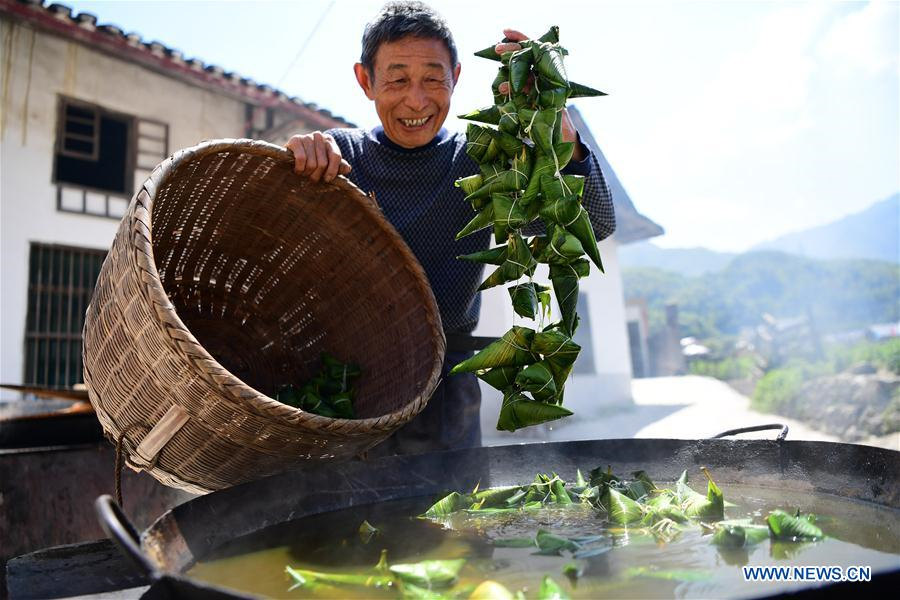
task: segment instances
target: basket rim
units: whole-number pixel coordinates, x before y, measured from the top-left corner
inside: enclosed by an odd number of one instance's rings
[[[178,348],[186,342],[193,348],[185,356],[202,377],[234,398],[250,406],[255,412],[293,426],[299,425],[332,431],[342,431],[348,434],[365,435],[372,430],[383,430],[406,422],[422,410],[439,383],[446,345],[438,306],[424,269],[402,237],[383,215],[377,203],[342,174],[329,183],[321,182],[317,185],[336,187],[358,203],[360,209],[390,237],[407,260],[426,303],[427,320],[432,329],[433,349],[440,360],[435,361],[425,387],[410,401],[395,411],[376,417],[349,419],[324,417],[277,401],[245,383],[220,364],[195,337],[179,316],[160,280],[153,251],[152,213],[157,191],[169,175],[187,162],[219,152],[246,153],[270,158],[283,162],[294,163],[293,153],[287,148],[263,141],[244,138],[209,139],[197,145],[179,150],[158,165],[142,185],[145,222],[136,209],[139,192],[135,196],[125,218],[131,221],[129,241],[142,268],[146,269],[150,277],[141,277],[141,287],[168,315],[168,319],[180,334],[175,338],[170,327],[162,327],[171,347]]]

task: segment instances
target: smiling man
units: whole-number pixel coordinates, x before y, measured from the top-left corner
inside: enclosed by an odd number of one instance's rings
[[[356,78],[367,98],[373,102],[382,125],[373,130],[339,129],[294,136],[286,146],[294,152],[296,173],[327,182],[342,173],[365,192],[373,192],[383,213],[409,245],[426,272],[438,304],[448,342],[442,382],[421,414],[374,450],[372,454],[400,454],[479,446],[481,442],[479,414],[481,393],[474,374],[447,375],[450,368],[470,356],[475,347],[470,336],[478,321],[480,298],[477,289],[482,281],[483,265],[455,257],[489,248],[491,232],[488,228],[457,241],[455,236],[474,216],[455,180],[479,172],[478,165],[465,154],[465,134],[448,132],[442,127],[450,110],[451,96],[461,73],[454,40],[444,20],[423,2],[389,2],[363,31],[361,61],[353,66]],[[596,158],[582,145],[564,112],[563,136],[566,141],[577,141],[574,157],[563,172],[586,176],[583,200],[598,240],[608,237],[615,227],[612,199]],[[497,46],[498,53],[519,47],[514,41],[528,38],[515,30],[503,31],[509,42]]]

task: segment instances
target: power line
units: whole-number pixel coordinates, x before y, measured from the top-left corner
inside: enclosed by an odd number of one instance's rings
[[[302,55],[313,38],[327,15],[335,4],[335,0],[332,0],[322,13],[319,19],[309,34],[301,47],[283,74],[279,79],[275,85],[275,88],[280,88],[284,80]]]

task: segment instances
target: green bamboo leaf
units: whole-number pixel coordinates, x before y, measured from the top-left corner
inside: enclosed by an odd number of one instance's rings
[[[624,574],[626,578],[644,577],[648,578],[689,582],[707,581],[714,577],[712,573],[706,570],[698,569],[693,570],[689,569],[675,569],[659,570],[648,567],[633,567],[626,570]]]
[[[590,221],[589,216],[585,209],[582,206],[579,214],[573,222],[566,225],[566,231],[578,239],[584,254],[585,252],[601,272],[605,272],[603,266],[592,225]]]
[[[454,491],[443,498],[434,504],[425,512],[423,516],[432,518],[441,517],[445,517],[471,504],[471,498],[460,494]]]
[[[556,477],[552,484],[552,490],[557,504],[566,505],[572,504],[572,501],[565,487],[565,482]]]
[[[452,559],[450,560],[427,560],[416,563],[402,564],[395,564],[390,567],[390,572],[404,582],[428,587],[448,587],[455,582],[461,569],[466,564],[466,559]]]
[[[551,555],[559,555],[564,550],[572,552],[579,550],[581,546],[575,542],[567,538],[556,535],[544,529],[539,529],[535,538],[535,543],[537,546],[540,554]]]
[[[556,227],[550,238],[550,242],[540,258],[545,262],[551,264],[569,264],[580,258],[584,253],[584,249],[581,243],[577,237],[561,227]]]
[[[570,600],[570,596],[549,576],[545,576],[542,581],[538,596],[538,600]]]
[[[364,520],[358,529],[358,534],[362,543],[367,544],[375,536],[381,532],[367,521],[368,520]]]
[[[782,510],[778,509],[771,512],[767,517],[766,521],[774,539],[778,540],[799,541],[817,541],[825,537],[821,529],[805,518],[792,515]]]
[[[510,74],[510,84],[514,93],[522,92],[528,80],[533,60],[533,53],[529,46],[513,53],[510,58],[509,62]]]
[[[542,402],[547,402],[554,398],[557,392],[553,374],[547,362],[541,361],[526,367],[519,372],[515,381],[516,385],[523,391],[529,392],[535,400]]]
[[[508,499],[521,490],[521,486],[505,486],[503,487],[491,488],[474,493],[474,502],[478,504],[483,508],[506,507]]]
[[[461,119],[482,122],[495,125],[499,124],[501,116],[500,111],[496,105],[490,106],[463,114],[457,116]]]
[[[460,187],[466,196],[470,195],[482,186],[484,178],[481,174],[477,174],[458,179],[454,183],[455,187]]]
[[[627,496],[619,492],[612,488],[609,488],[607,510],[610,521],[617,524],[624,525],[640,521],[643,515],[640,504]]]
[[[698,493],[687,485],[686,470],[676,484],[676,489],[684,514],[690,517],[718,520],[724,519],[724,497],[721,491],[714,482],[706,469],[702,469],[708,480],[708,488],[706,497]]]
[[[524,142],[519,138],[504,131],[497,131],[494,136],[494,140],[501,151],[507,156],[512,158],[521,153],[524,147]]]
[[[556,110],[564,108],[569,94],[569,89],[566,87],[554,87],[549,89],[541,90],[538,97],[538,106],[543,109],[551,108]]]
[[[505,394],[497,425],[498,430],[514,431],[518,429],[562,418],[573,414],[570,410],[555,404],[548,404],[529,399],[523,394],[515,392]]]
[[[476,163],[490,162],[489,155],[489,149],[494,137],[494,130],[487,127],[473,123],[468,123],[466,131],[466,152]]]
[[[500,130],[513,136],[518,135],[519,129],[519,125],[518,108],[514,102],[509,101],[497,107],[500,114],[498,125]]]
[[[455,239],[457,240],[488,227],[493,225],[494,215],[494,209],[492,204],[488,204],[457,234]]]
[[[286,566],[286,571],[298,586],[306,587],[314,583],[322,583],[377,588],[384,588],[393,584],[393,577],[376,574],[357,574],[331,573],[300,569],[296,569]]]
[[[604,96],[608,94],[585,85],[570,81],[568,87],[569,91],[568,98],[592,97],[597,96]]]
[[[517,366],[512,366],[508,367],[498,367],[477,373],[478,377],[496,389],[503,391],[507,390],[510,386],[514,385],[515,378],[521,368]]]
[[[549,288],[533,282],[528,282],[515,285],[508,289],[512,302],[514,311],[521,316],[530,319],[535,319],[538,313],[540,302],[540,295],[547,292]]]
[[[586,488],[588,486],[588,482],[585,480],[583,475],[580,469],[576,469],[576,484],[575,482],[576,487]]]
[[[507,245],[501,245],[487,250],[465,255],[457,256],[457,259],[464,260],[477,263],[499,265],[505,261],[507,256]]]
[[[770,533],[768,526],[754,525],[751,524],[745,525],[726,524],[718,523],[712,538],[711,543],[726,548],[740,548],[753,545],[769,539]]]
[[[495,44],[474,53],[474,56],[483,58],[491,60],[500,61],[500,55],[495,51],[496,44]]]
[[[535,547],[535,540],[532,538],[527,538],[521,537],[519,538],[501,538],[492,540],[492,545],[496,547],[503,547],[522,548]]]
[[[498,243],[508,237],[511,231],[519,229],[526,224],[525,209],[519,198],[509,194],[493,193],[491,197],[494,211],[494,229],[495,239]],[[526,269],[531,256],[529,250],[525,265]],[[524,268],[514,279],[521,277],[524,272]],[[527,245],[522,244],[527,250]],[[507,261],[512,258],[508,256]]]
[[[540,217],[547,223],[553,223],[565,227],[569,225],[575,224],[580,214],[584,210],[576,195],[572,194],[552,199],[546,195],[543,196],[544,200],[540,210]]]
[[[533,330],[523,327],[514,326],[503,335],[501,339],[493,342],[472,357],[458,364],[451,369],[450,374],[479,371],[504,366],[522,366],[536,362],[539,358],[529,349],[535,334]]]
[[[568,87],[568,80],[563,61],[563,49],[557,44],[546,42],[532,44],[531,49],[534,57],[536,73],[551,82],[555,86],[564,87]]]

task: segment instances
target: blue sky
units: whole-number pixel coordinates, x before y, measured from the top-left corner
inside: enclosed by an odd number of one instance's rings
[[[655,242],[666,247],[700,246],[735,252],[788,232],[822,224],[860,210],[900,190],[899,54],[900,2],[627,1],[587,2],[518,0],[513,2],[432,1],[453,29],[462,62],[462,74],[451,111],[454,115],[488,104],[496,63],[472,57],[471,53],[499,40],[504,26],[540,36],[552,23],[561,26],[561,41],[570,51],[566,65],[571,78],[609,92],[609,97],[575,102],[639,210],[667,229]],[[359,90],[352,73],[364,24],[376,13],[382,1],[314,0],[299,2],[150,1],[62,2],[67,5],[183,51],[187,57],[196,57],[280,88],[367,127],[377,124],[376,112]],[[293,60],[320,21],[301,58]],[[461,129],[460,121],[448,119],[448,128]]]

